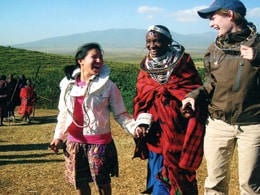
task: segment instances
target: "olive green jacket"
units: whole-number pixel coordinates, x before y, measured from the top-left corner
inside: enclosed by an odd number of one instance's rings
[[[260,35],[254,32],[254,35],[249,38],[248,37],[238,44],[230,44],[220,48],[217,42],[210,45],[204,57],[204,63],[206,76],[204,85],[187,95],[196,99],[196,101],[201,98],[207,98],[208,102],[208,109],[210,117],[214,119],[219,119],[229,124],[236,125],[260,124]],[[240,44],[253,47],[257,52],[254,60],[250,61],[242,58],[239,50]],[[232,40],[237,36],[242,36],[240,31],[239,35],[233,34]],[[227,39],[224,40],[228,43]]]

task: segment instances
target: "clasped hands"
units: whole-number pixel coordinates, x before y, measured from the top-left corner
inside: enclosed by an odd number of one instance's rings
[[[145,137],[149,132],[149,126],[147,125],[141,124],[143,125],[139,125],[138,128],[137,126],[134,132],[134,137],[136,138]]]

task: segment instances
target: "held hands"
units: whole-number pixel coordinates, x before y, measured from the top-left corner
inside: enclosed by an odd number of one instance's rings
[[[149,133],[149,129],[152,124],[153,120],[153,115],[149,113],[143,113],[139,114],[136,120],[136,124],[134,132],[134,136],[135,138],[144,137]]]
[[[180,109],[181,112],[184,117],[189,119],[189,118],[193,117],[195,109],[195,100],[194,98],[188,97],[189,98],[185,98],[183,101],[182,99],[182,107]]]
[[[145,137],[147,133],[148,134],[149,133],[148,126],[149,125],[140,125],[137,127],[136,128],[134,132],[134,137],[137,138],[141,137]]]
[[[60,144],[60,143],[63,141],[59,139],[55,139],[50,143],[49,148],[56,153],[58,153],[58,148]]]
[[[251,61],[255,59],[256,57],[257,52],[251,47],[246,46],[242,45],[241,45],[240,49],[241,57],[245,59],[247,59]]]
[[[182,100],[182,109],[183,109],[189,105],[189,103],[193,111],[195,111],[195,99],[190,97],[188,97]]]

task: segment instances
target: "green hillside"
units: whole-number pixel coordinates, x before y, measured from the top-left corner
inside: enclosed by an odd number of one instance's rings
[[[41,52],[0,46],[0,74],[8,75],[9,73],[13,74],[15,78],[19,78],[22,73],[28,78],[32,79],[36,89],[39,98],[37,102],[37,108],[42,108],[57,109],[58,100],[59,96],[59,82],[64,76],[63,70],[64,66],[74,64],[74,56],[43,53]],[[135,94],[135,84],[139,70],[139,65],[136,63],[127,62],[109,61],[104,62],[110,67],[111,71],[111,78],[118,86],[121,92],[125,102],[128,111],[132,114],[132,101]],[[202,57],[194,59],[194,61],[198,67],[202,64]],[[202,68],[197,68],[202,76],[205,74]]]
[[[15,78],[19,78],[22,73],[28,78],[32,79],[36,88],[36,91],[39,97],[37,104],[37,108],[47,108],[56,109],[58,101],[59,93],[59,84],[60,80],[64,77],[63,71],[63,67],[74,63],[74,56],[70,56],[51,54],[43,53],[36,51],[32,51],[21,49],[0,46],[0,74],[8,75],[9,73],[13,74]],[[111,79],[118,85],[125,100],[126,105],[130,113],[132,110],[132,99],[134,95],[135,91],[135,80],[137,76],[139,69],[137,65],[132,63],[116,62],[107,61],[105,62],[111,69]]]

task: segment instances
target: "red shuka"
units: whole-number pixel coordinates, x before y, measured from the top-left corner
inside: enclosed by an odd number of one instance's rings
[[[173,170],[180,169],[191,171],[195,171],[201,163],[203,156],[203,138],[205,130],[205,124],[207,115],[206,106],[206,102],[204,102],[200,105],[196,104],[196,109],[195,116],[189,119],[184,118],[181,113],[180,108],[183,104],[181,102],[188,93],[202,85],[202,81],[189,54],[185,54],[179,63],[180,64],[176,64],[168,82],[164,84],[160,84],[156,81],[146,72],[141,70],[139,74],[136,86],[137,88],[137,93],[134,99],[134,115],[135,119],[140,113],[152,113],[154,120],[147,136],[139,139],[135,139],[136,147],[134,157],[139,157],[145,160],[148,156],[148,150],[158,153],[163,155],[164,162],[163,160],[164,169],[161,174],[165,177],[169,179],[171,185],[175,185],[179,186],[180,178],[178,178],[178,172]]]
[[[20,92],[21,104],[18,109],[18,113],[24,116],[25,115],[29,116],[32,112],[33,108],[34,103],[35,105],[36,99],[36,94],[34,90],[34,87],[30,86],[26,86],[28,87],[21,88]]]

